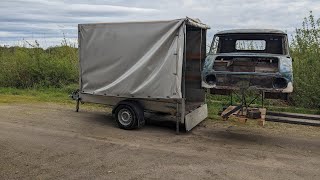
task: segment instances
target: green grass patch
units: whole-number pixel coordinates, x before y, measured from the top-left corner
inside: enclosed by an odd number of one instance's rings
[[[45,102],[49,102],[67,104],[75,104],[75,101],[70,98],[69,96],[72,92],[78,88],[78,84],[71,84],[73,85],[66,86],[62,88],[29,88],[25,89],[9,88],[0,88],[0,103],[26,103]],[[230,101],[228,96],[211,95],[207,95],[207,101],[209,114],[208,115],[210,119],[219,120],[223,119],[219,116],[219,112],[225,107],[229,106]],[[290,106],[281,101],[266,100],[266,108],[271,111],[286,112],[298,113],[313,114],[320,114],[320,109],[310,109]],[[257,101],[253,106],[259,107],[261,105]],[[234,97],[235,103],[240,102]]]
[[[68,103],[74,103],[74,102],[69,96],[72,92],[73,91],[77,89],[77,85],[70,85],[62,88],[29,88],[25,89],[9,88],[0,88],[0,103],[16,103],[21,102],[19,103],[38,102],[47,102]]]
[[[285,112],[295,113],[310,114],[320,114],[320,109],[305,108],[301,107],[291,106],[287,102],[279,100],[265,99],[265,107],[268,111]],[[224,107],[228,107],[230,104],[230,98],[229,96],[217,95],[207,95],[207,101],[209,114],[208,115],[209,118],[217,120],[222,120],[222,118],[218,115],[220,110],[221,111],[222,111]],[[252,107],[261,107],[261,101],[262,100],[258,99],[252,104]],[[233,99],[233,105],[235,105],[240,104],[240,100],[239,98],[234,96]],[[249,101],[253,99],[253,97],[248,97]]]

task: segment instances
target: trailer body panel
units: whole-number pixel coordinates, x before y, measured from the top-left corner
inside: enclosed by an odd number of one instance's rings
[[[201,77],[202,65],[205,59],[206,53],[206,31],[209,27],[199,21],[188,18],[166,21],[134,22],[113,23],[83,24],[78,24],[79,36],[80,87],[78,99],[82,102],[86,102],[102,104],[116,107],[120,101],[134,101],[139,103],[143,107],[145,111],[151,111],[160,112],[176,116],[177,122],[188,126],[187,130],[191,130],[196,125],[207,117],[207,107],[205,103],[205,91],[201,86]]]

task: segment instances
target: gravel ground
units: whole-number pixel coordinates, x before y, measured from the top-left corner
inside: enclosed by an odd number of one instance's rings
[[[264,128],[230,124],[226,122],[207,120],[190,132],[175,135],[174,123],[159,123],[160,117],[152,117],[147,126],[140,130],[128,131],[119,129],[108,111],[101,108],[90,108],[80,109],[79,113],[74,112],[74,108],[69,106],[50,103],[41,103],[39,104],[0,104],[0,179],[153,179],[304,179],[320,179],[320,128],[295,125],[285,125],[274,123]]]

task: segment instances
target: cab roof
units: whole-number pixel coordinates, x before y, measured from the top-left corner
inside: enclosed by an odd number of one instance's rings
[[[283,31],[274,29],[233,29],[231,30],[227,30],[221,31],[217,33],[216,34],[216,35],[231,34],[280,34],[285,35],[287,34]]]

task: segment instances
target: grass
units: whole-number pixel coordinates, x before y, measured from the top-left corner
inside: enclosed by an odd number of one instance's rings
[[[75,108],[75,101],[71,100],[69,95],[73,90],[77,89],[77,85],[73,85],[63,88],[48,88],[34,89],[0,88],[0,105],[11,104],[31,104],[49,105],[52,103],[57,104],[61,107]],[[209,95],[207,98],[208,109],[209,111],[208,117],[215,126],[222,126],[227,128],[234,127],[245,128],[243,129],[251,128],[255,129],[259,131],[271,129],[277,130],[271,132],[278,132],[282,134],[289,131],[294,132],[301,131],[305,132],[309,136],[316,136],[319,134],[318,129],[314,127],[304,126],[300,126],[288,124],[269,122],[263,127],[259,126],[255,120],[251,120],[249,119],[246,123],[242,123],[235,119],[229,117],[228,121],[223,121],[221,117],[217,114],[224,106],[228,105],[227,97],[221,96],[215,96]],[[310,109],[298,108],[293,107],[289,106],[285,107],[286,106],[271,106],[267,108],[273,111],[307,113],[313,114],[318,113],[319,115],[319,111]],[[111,109],[103,105],[90,103],[86,103],[80,106],[80,110],[92,111],[96,111],[111,112]]]
[[[12,88],[0,88],[0,103],[26,103],[31,102],[29,103],[36,102],[51,102],[69,104],[74,103],[74,102],[69,96],[73,90],[77,89],[77,85],[72,85],[62,88],[41,88],[37,89],[33,88],[22,89]]]
[[[265,102],[265,106],[269,111],[284,112],[296,113],[309,114],[320,114],[320,109],[315,109],[307,108],[292,106],[283,101],[266,99]],[[218,114],[223,108],[229,106],[230,102],[229,98],[228,96],[214,95],[207,95],[207,101],[209,113],[209,118],[214,119],[220,119],[221,121],[221,117]],[[261,107],[261,102],[257,99],[252,106],[257,107]],[[240,100],[234,97],[235,104],[239,104]]]
[[[78,88],[77,83],[72,85],[66,86],[63,88],[30,88],[26,89],[8,88],[0,88],[0,103],[35,103],[44,102],[64,104],[74,105],[75,101],[70,98],[69,96],[72,92]],[[221,120],[221,118],[218,114],[222,109],[224,107],[229,105],[229,99],[227,96],[209,95],[207,97],[207,101],[209,113],[208,115],[210,119]],[[296,113],[315,114],[320,114],[320,109],[312,109],[300,108],[287,105],[282,102],[267,100],[266,105],[267,109],[271,111],[288,112]],[[100,107],[102,106],[96,105],[89,105],[95,107]],[[259,106],[259,103],[256,103],[255,106]]]

